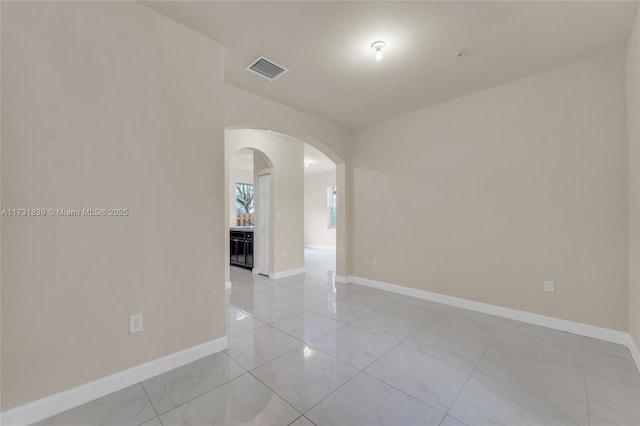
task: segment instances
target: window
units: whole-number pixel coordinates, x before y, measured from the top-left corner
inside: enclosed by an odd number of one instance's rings
[[[238,183],[236,185],[236,213],[241,214],[248,214],[254,212],[254,184]]]
[[[329,185],[327,192],[327,197],[329,213],[328,228],[335,229],[337,221],[336,204],[337,199],[336,196],[336,185]]]

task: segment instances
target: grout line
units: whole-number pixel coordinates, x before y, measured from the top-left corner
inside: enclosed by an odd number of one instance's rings
[[[245,331],[233,336],[228,335],[229,343],[231,339],[234,339],[248,333],[253,332],[268,325],[269,324],[264,323],[265,322],[259,321],[263,323],[261,324],[253,329]],[[258,320],[255,318],[254,318],[254,319]]]
[[[584,383],[585,395],[585,401],[586,405],[587,415],[588,424],[591,425],[591,419],[589,405],[589,395],[587,385],[587,375],[585,367],[585,363],[584,342],[584,338],[583,335],[580,339],[580,343],[582,362],[582,370]]]
[[[451,409],[457,401],[460,395],[466,386],[468,382],[473,375],[478,366],[485,356],[490,347],[495,343],[497,339],[497,334],[493,339],[487,346],[483,352],[483,353],[466,379],[465,382],[458,392],[456,396],[451,404],[445,413],[445,417],[448,416]],[[459,420],[452,416],[450,416],[457,420]]]
[[[291,426],[292,425],[303,417],[303,415],[300,415],[300,416],[296,418],[291,422],[290,422],[288,426]]]
[[[261,367],[283,356],[301,348],[303,346],[296,346],[296,347],[289,350],[283,353],[268,361],[262,363],[251,368],[247,368],[243,366],[240,362],[235,360],[232,356],[227,354],[232,360],[237,363],[244,369],[248,372],[249,372],[256,369]],[[300,342],[300,340],[288,334],[286,335],[293,338],[299,342]],[[269,326],[270,327],[274,329],[275,331],[282,332],[279,330],[274,327],[270,326]],[[301,345],[305,345],[303,341]],[[286,333],[281,332],[284,334],[286,334]]]
[[[255,375],[252,373],[257,369],[277,360],[282,357],[300,349],[300,346],[299,346],[271,360],[253,368],[253,369],[246,371],[249,374],[280,398],[297,412],[302,414],[291,422],[293,423],[305,415],[303,414],[309,411],[329,396],[333,391],[319,401],[306,411],[302,412],[292,405],[281,395]],[[277,331],[279,331],[299,341],[301,340],[285,332],[270,324],[266,324]],[[325,355],[339,362],[351,367],[351,365],[345,363],[325,353]],[[337,388],[334,391],[340,388],[358,374],[357,372],[354,376]],[[315,340],[320,338],[336,330],[334,329],[321,336],[317,337]],[[310,345],[310,342],[302,342],[304,346]],[[342,324],[339,328],[343,327],[346,324]],[[310,422],[314,425],[316,423]]]
[[[159,415],[154,403],[153,402],[149,396],[142,382],[139,382],[140,386],[145,394],[156,415],[156,416],[159,420]],[[151,419],[150,419],[146,421],[153,420]]]
[[[253,374],[253,371],[286,355],[292,352],[301,349],[297,347],[271,360],[253,368],[253,369],[247,371],[248,373],[279,397],[298,412],[301,412],[297,408],[293,407],[287,400]],[[347,324],[332,318],[327,319],[332,319],[337,322],[340,326],[316,338],[309,342],[305,342],[294,336],[278,328],[274,324],[276,323],[266,323],[266,325],[301,342],[304,346],[313,344],[311,342],[319,339],[343,327]],[[304,413],[308,412],[327,398],[332,394],[354,378],[363,371],[363,369],[359,370],[356,369],[357,373],[324,397],[294,420],[294,422],[301,417],[303,417]],[[314,349],[319,351],[337,362],[344,364],[355,369],[353,366],[338,359],[314,346]],[[304,308],[303,313],[307,311],[312,312],[316,307],[310,309]],[[284,318],[283,319],[291,318],[293,316],[299,314],[298,312],[290,317]],[[325,318],[328,318],[316,312],[313,312]],[[370,364],[369,364],[363,368],[367,368]],[[275,322],[281,321],[279,320]]]
[[[298,337],[293,335],[286,331],[282,330],[279,328],[275,326],[275,322],[274,324],[268,324],[268,326],[275,330],[292,338],[296,340],[304,345],[308,344],[306,343]],[[292,351],[289,351],[286,353],[290,352]]]
[[[417,398],[398,388],[393,385],[386,382],[378,378],[373,376],[365,371],[367,369],[389,353],[399,346],[405,346],[401,344],[408,338],[408,337],[416,332],[418,328],[414,329],[408,335],[398,341],[391,347],[360,370],[354,377],[361,373],[385,385],[390,387],[407,396],[413,399],[434,409],[439,412],[443,412],[443,411],[432,405]],[[366,330],[361,329],[355,326],[352,326],[360,330],[382,338],[383,337]],[[371,312],[376,312],[383,308],[381,307]],[[446,416],[444,412],[443,421]],[[392,340],[385,337],[386,340]]]
[[[164,415],[173,410],[194,400],[225,385],[226,385],[238,379],[248,373],[248,370],[246,369],[240,364],[227,354],[223,352],[218,352],[230,360],[238,365],[244,372],[237,376],[223,382],[218,385],[199,394],[175,406],[170,409],[159,414],[158,417]]]
[[[395,342],[394,345],[377,357],[370,363],[360,370],[360,372],[361,372],[368,375],[364,370],[365,370],[390,352],[401,344],[400,342]],[[376,334],[372,333],[370,333],[374,335]],[[361,331],[365,331],[367,330],[363,330]]]
[[[435,410],[443,414],[443,420],[447,414],[439,408],[435,407],[429,403],[421,400],[403,390],[376,377],[369,374],[365,371],[361,371],[361,373],[379,382],[384,385],[389,387],[409,397],[414,400]]]
[[[360,374],[360,371],[357,373],[335,389],[329,393],[319,401],[303,413],[304,416],[304,414],[309,412],[324,401],[328,399],[330,396],[350,382],[356,377]]]
[[[215,390],[219,389],[219,388],[239,379],[249,373],[242,365],[241,367],[245,372],[236,377],[221,384],[213,388],[199,394],[185,401],[166,411],[161,414],[163,416],[170,412],[191,402],[198,398],[199,398]]]
[[[257,381],[264,386],[274,394],[280,398],[296,412],[300,414],[300,416],[296,417],[293,421],[293,422],[302,416],[302,412],[295,407],[281,395],[265,383],[252,373],[255,369],[248,371],[249,376],[250,375]]]
[[[315,346],[310,342],[310,343],[314,349],[319,351],[322,353],[338,362],[342,363],[351,367],[358,371],[356,374],[335,389],[329,393],[305,412],[306,413],[310,411],[325,400],[334,393],[341,388],[351,381],[361,373],[364,373],[364,369],[368,368],[372,364],[396,346],[396,344],[388,350],[368,364],[361,369],[358,369],[352,365],[345,362],[322,350],[322,349]],[[332,331],[337,331],[338,329],[348,325],[347,323],[343,323],[343,325]],[[375,334],[369,333],[377,337],[381,337]],[[324,336],[322,336],[313,340],[317,340]],[[363,331],[370,333],[364,330],[360,330]],[[330,332],[326,334],[330,334]]]
[[[357,370],[357,373],[338,387],[332,391],[319,401],[306,411],[304,412],[306,413],[310,411],[318,405],[330,397],[334,393],[351,381],[355,378],[360,374],[365,374],[370,377],[371,377],[363,371],[370,366],[393,349],[400,344],[396,343],[389,349],[376,358],[370,363],[359,369],[325,352],[318,348],[314,347],[316,349],[339,362],[347,365]],[[378,337],[380,337],[376,335],[368,332],[364,330],[360,330]]]

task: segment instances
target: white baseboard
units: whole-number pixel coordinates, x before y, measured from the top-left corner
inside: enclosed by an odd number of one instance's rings
[[[306,273],[305,272],[305,268],[296,268],[298,269],[294,269],[278,272],[272,273],[268,276],[273,279],[278,279]]]
[[[231,289],[232,285],[232,282],[230,281],[226,281],[225,284],[225,289]]]
[[[345,283],[345,285],[348,281],[348,277],[344,276],[336,275],[335,278],[335,282],[340,283]]]
[[[330,246],[310,245],[306,245],[303,247],[313,249],[317,249],[331,251],[335,251],[336,249],[336,247]]]
[[[388,291],[408,296],[457,307],[540,326],[580,335],[627,346],[630,351],[639,370],[640,370],[640,354],[637,347],[628,333],[624,332],[542,315],[455,297],[397,285],[355,276],[347,276],[347,282]]]
[[[639,372],[640,372],[640,351],[636,343],[633,338],[629,334],[628,336],[628,341],[627,345],[630,351],[632,357],[634,361]]]
[[[81,385],[28,403],[5,411],[0,414],[0,424],[6,426],[29,425],[114,392],[125,388],[207,356],[221,351],[227,348],[228,344],[227,336],[222,337],[142,364]]]

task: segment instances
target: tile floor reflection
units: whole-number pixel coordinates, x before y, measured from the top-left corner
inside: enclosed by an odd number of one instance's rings
[[[143,425],[147,426],[210,425],[266,425],[299,426],[326,425],[401,426],[424,425],[456,426],[495,425],[640,425],[640,378],[626,347],[350,284],[334,283],[335,252],[310,248],[305,250],[306,274],[275,281],[238,268],[232,268],[232,288],[226,291],[228,349],[38,423],[42,425]]]

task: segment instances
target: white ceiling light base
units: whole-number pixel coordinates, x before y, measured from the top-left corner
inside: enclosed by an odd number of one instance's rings
[[[375,50],[375,57],[376,61],[380,61],[381,60],[383,56],[382,50],[385,46],[387,44],[383,41],[377,41],[373,43],[372,42],[371,48]]]

